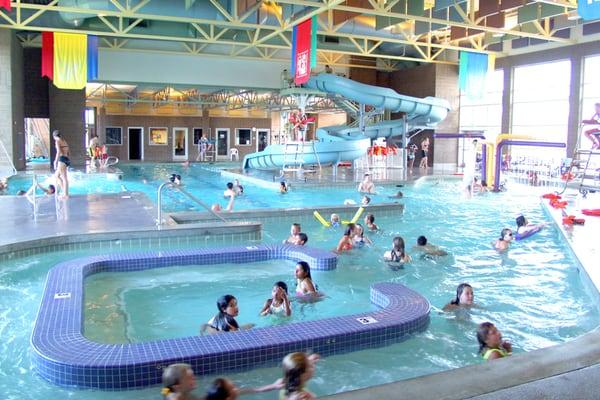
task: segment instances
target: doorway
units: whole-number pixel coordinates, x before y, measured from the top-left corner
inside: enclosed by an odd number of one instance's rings
[[[266,129],[260,129],[257,131],[256,150],[257,152],[262,151],[269,145],[270,130]]]
[[[173,161],[184,161],[188,159],[188,142],[187,138],[188,132],[188,128],[182,128],[175,127],[173,130]]]
[[[128,127],[128,148],[129,160],[143,160],[143,127]]]
[[[221,159],[226,160],[228,159],[229,145],[229,133],[231,131],[227,128],[217,128],[216,133],[216,149],[217,159]]]

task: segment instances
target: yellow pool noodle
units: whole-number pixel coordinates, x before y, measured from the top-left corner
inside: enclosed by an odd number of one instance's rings
[[[343,222],[341,223],[346,225],[350,223],[356,223],[364,211],[364,209],[363,207],[359,207],[359,208],[352,219],[353,220],[347,221],[341,221]]]
[[[315,210],[313,213],[314,217],[324,226],[326,227],[330,227],[332,225],[322,217],[319,212]]]

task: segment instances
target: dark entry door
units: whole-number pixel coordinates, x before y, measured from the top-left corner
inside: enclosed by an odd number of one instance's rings
[[[142,160],[142,128],[129,128],[128,133],[129,131],[129,160]]]

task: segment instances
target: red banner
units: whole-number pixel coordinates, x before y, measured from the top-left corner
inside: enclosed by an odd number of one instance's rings
[[[51,80],[53,80],[54,66],[54,37],[53,32],[42,32],[42,68],[41,75],[42,77],[47,76]]]
[[[10,0],[0,0],[0,8],[4,8],[9,11],[11,11],[11,4]]]
[[[296,52],[293,56],[296,60],[295,67],[296,65],[295,71],[294,82],[297,84],[301,84],[307,82],[310,77],[310,62],[311,40],[311,18],[294,27],[297,29],[296,40],[296,44],[295,48]]]

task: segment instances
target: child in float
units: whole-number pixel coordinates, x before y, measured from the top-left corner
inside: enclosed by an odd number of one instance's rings
[[[343,236],[341,238],[335,251],[339,254],[343,252],[352,250],[354,243],[353,237],[354,237],[355,224],[351,223],[348,224]]]
[[[281,181],[280,184],[280,189],[279,189],[281,194],[284,194],[288,192],[288,188],[285,182],[283,181]]]
[[[364,220],[365,224],[370,231],[375,231],[379,230],[379,228],[375,223],[375,218],[373,214],[367,214]]]
[[[217,301],[218,313],[207,322],[207,329],[209,333],[220,332],[230,332],[237,331],[241,329],[248,329],[252,328],[253,324],[248,324],[240,327],[235,318],[239,315],[239,309],[236,298],[232,295],[223,295]]]
[[[353,240],[354,241],[353,246],[356,247],[362,247],[366,244],[372,245],[372,242],[368,237],[364,236],[364,229],[362,225],[360,224],[356,224],[355,226]]]
[[[515,237],[515,239],[520,240],[530,236],[540,231],[546,225],[545,223],[535,224],[530,224],[528,220],[522,215],[516,218],[517,230]]]
[[[293,223],[291,226],[290,231],[290,235],[287,239],[283,241],[283,244],[298,244],[299,240],[300,240],[299,235],[301,232],[301,225],[298,223]]]
[[[279,399],[282,400],[308,400],[317,398],[311,392],[306,389],[307,382],[313,377],[316,363],[320,358],[318,354],[314,354],[308,355],[302,352],[290,353],[284,358],[282,363],[283,371],[283,388],[281,389]]]
[[[163,372],[162,377],[163,389],[160,391],[166,400],[201,400],[200,396],[193,395],[192,392],[197,386],[197,385],[194,373],[190,365],[183,363],[169,365]]]
[[[502,340],[502,334],[491,322],[484,322],[479,325],[477,332],[477,337],[479,344],[479,352],[486,361],[497,359],[512,355],[512,346],[510,342]]]
[[[600,147],[600,141],[597,136],[600,135],[600,103],[595,103],[595,114],[588,120],[583,120],[581,124],[596,125],[596,127],[585,131],[585,135],[592,143],[592,150],[596,149]]]
[[[252,388],[239,388],[230,380],[226,378],[216,378],[207,389],[205,400],[235,400],[241,395],[264,392],[281,389],[284,387],[282,378],[272,384],[260,387]]]
[[[297,263],[295,270],[295,275],[297,284],[296,289],[296,295],[299,296],[316,295],[317,291],[313,283],[310,270],[310,267],[308,263],[304,261],[301,261]]]
[[[332,227],[336,228],[341,226],[341,221],[339,215],[335,213],[332,213],[330,217],[330,221],[331,227]]]
[[[494,247],[496,250],[500,251],[504,251],[508,249],[514,237],[513,238],[513,233],[511,229],[509,228],[504,228],[501,232],[500,238],[495,242]]]
[[[471,285],[467,283],[462,283],[457,286],[456,293],[456,297],[449,303],[443,307],[443,311],[451,311],[456,309],[460,307],[470,307],[474,305],[474,294],[473,289]]]
[[[270,314],[278,316],[285,316],[289,317],[291,314],[291,305],[288,296],[288,291],[287,284],[281,281],[277,281],[274,285],[272,289],[272,297],[266,301],[259,315],[265,316]]]
[[[402,237],[397,236],[393,240],[393,246],[392,250],[385,253],[384,256],[385,261],[399,263],[408,263],[413,259],[405,251],[405,243]]]

